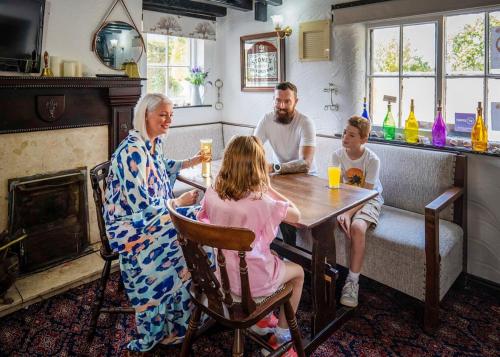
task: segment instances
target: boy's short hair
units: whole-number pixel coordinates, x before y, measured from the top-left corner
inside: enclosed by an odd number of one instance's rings
[[[371,130],[371,124],[369,120],[363,117],[357,116],[351,116],[348,120],[348,124],[352,126],[357,128],[359,131],[361,139],[362,138],[368,138]]]
[[[297,88],[293,83],[289,82],[280,82],[275,86],[275,90],[291,90],[294,94],[296,99],[297,97]]]

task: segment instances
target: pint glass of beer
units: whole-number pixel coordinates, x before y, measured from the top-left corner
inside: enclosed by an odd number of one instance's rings
[[[201,139],[200,142],[200,147],[201,153],[203,157],[202,166],[202,176],[206,178],[211,176],[211,170],[212,148],[212,139]]]

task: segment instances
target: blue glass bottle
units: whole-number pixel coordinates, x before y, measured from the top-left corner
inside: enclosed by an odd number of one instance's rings
[[[361,115],[361,117],[363,117],[367,119],[371,122],[371,120],[368,113],[367,108],[367,106],[366,97],[364,97],[363,107],[363,111]]]

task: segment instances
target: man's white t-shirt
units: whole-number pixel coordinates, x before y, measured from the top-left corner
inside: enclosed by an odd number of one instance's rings
[[[379,178],[380,166],[380,160],[376,154],[365,146],[364,151],[361,157],[355,160],[350,159],[345,148],[339,148],[333,153],[331,163],[334,166],[341,166],[342,179],[343,183],[349,184],[361,187],[366,183],[374,185],[374,189],[380,194],[375,198],[383,203],[382,193],[383,189]]]
[[[269,141],[273,151],[273,162],[284,163],[300,159],[300,146],[316,146],[316,132],[314,122],[306,116],[296,110],[293,120],[287,124],[283,124],[276,121],[274,112],[267,113],[262,120],[258,123],[254,133],[264,144]],[[313,174],[316,173],[316,167],[314,159],[309,173]]]

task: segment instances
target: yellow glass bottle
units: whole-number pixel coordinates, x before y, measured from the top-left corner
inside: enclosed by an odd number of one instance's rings
[[[478,101],[477,114],[476,119],[473,127],[471,133],[472,148],[474,151],[483,152],[487,151],[488,147],[488,131],[482,116],[482,103]]]
[[[410,110],[409,116],[406,120],[405,125],[405,139],[407,143],[418,143],[418,135],[419,125],[414,113],[414,101],[415,100],[411,99]]]

